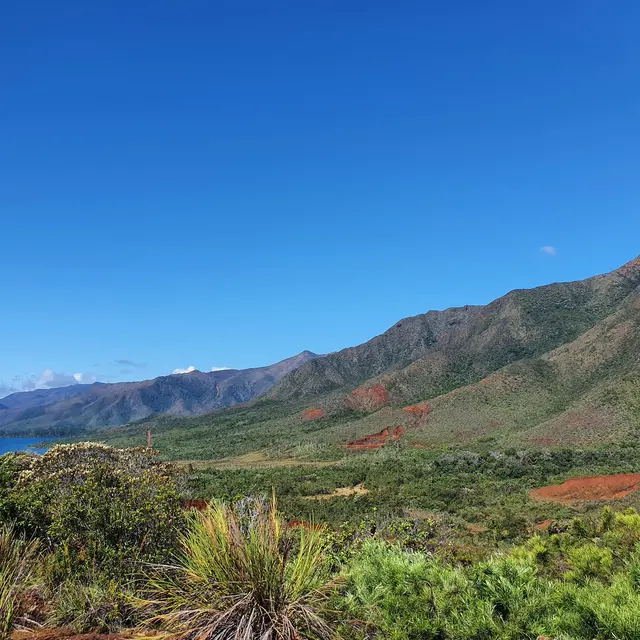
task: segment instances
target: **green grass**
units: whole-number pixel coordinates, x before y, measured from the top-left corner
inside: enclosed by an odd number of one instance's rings
[[[327,560],[328,540],[321,529],[298,529],[291,531],[277,513],[275,499],[270,503],[246,500],[233,506],[219,502],[214,503],[208,511],[194,513],[188,530],[181,542],[182,547],[176,566],[165,569],[165,574],[151,580],[149,598],[140,605],[153,611],[151,622],[183,637],[204,640],[230,640],[240,638],[280,638],[284,640],[310,639],[319,640],[331,638],[335,633],[328,621],[328,597],[332,590]]]
[[[0,526],[0,640],[6,640],[10,637],[14,621],[19,608],[20,599],[34,572],[34,566],[37,550],[37,542],[28,542],[18,536],[11,526]]]

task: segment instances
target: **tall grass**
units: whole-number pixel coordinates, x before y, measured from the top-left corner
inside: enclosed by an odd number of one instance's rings
[[[0,640],[7,640],[11,633],[22,594],[32,574],[34,561],[37,551],[37,544],[33,542],[28,542],[16,536],[12,528],[7,525],[0,527]]]
[[[290,529],[278,516],[275,502],[248,500],[234,506],[218,502],[211,505],[207,511],[193,514],[188,530],[181,540],[182,551],[175,566],[166,568],[163,578],[152,579],[150,597],[142,604],[155,611],[150,623],[160,624],[172,637],[197,640],[256,639],[272,639],[292,640],[300,638],[323,640],[334,636],[333,627],[329,621],[328,597],[332,590],[326,558],[328,544],[323,530]]]

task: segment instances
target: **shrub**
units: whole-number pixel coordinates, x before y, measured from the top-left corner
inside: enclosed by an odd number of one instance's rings
[[[138,621],[137,612],[133,604],[133,592],[113,580],[103,579],[99,576],[86,583],[76,579],[69,579],[58,586],[52,598],[51,611],[47,619],[47,624],[55,627],[62,626],[70,628],[77,633],[96,632],[115,632],[135,625]]]
[[[28,542],[15,536],[13,529],[5,525],[0,530],[0,640],[6,640],[10,635],[22,593],[32,574],[33,563],[37,550],[36,542]]]
[[[327,542],[322,529],[300,527],[290,531],[277,515],[275,501],[268,504],[251,500],[233,506],[218,502],[212,504],[207,511],[192,514],[189,529],[182,539],[182,551],[175,566],[163,577],[151,580],[150,598],[140,604],[153,612],[151,621],[184,637],[205,640],[280,638],[286,640],[301,638],[330,638],[334,632],[328,619],[327,600],[332,589],[326,561]]]
[[[443,567],[438,560],[424,554],[403,551],[400,547],[377,540],[368,540],[346,569],[347,584],[344,605],[348,613],[355,618],[368,623],[385,637],[395,640],[416,639],[454,638],[462,640],[468,638],[487,637],[494,625],[491,616],[491,606],[474,596],[472,585],[462,569]]]
[[[597,579],[607,581],[610,579],[613,565],[613,554],[611,549],[599,547],[592,543],[588,543],[581,546],[569,549],[567,553],[571,568],[565,575],[566,579],[574,582],[583,583],[589,579]]]
[[[75,568],[100,566],[119,575],[136,560],[161,561],[169,557],[175,548],[184,517],[181,509],[175,469],[159,461],[154,453],[144,449],[120,450],[94,443],[82,443],[77,445],[57,445],[42,456],[33,458],[28,469],[21,473],[15,491],[25,529],[35,535],[50,540],[54,547],[63,548],[68,555],[75,555]]]

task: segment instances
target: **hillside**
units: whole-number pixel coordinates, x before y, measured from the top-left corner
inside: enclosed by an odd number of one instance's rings
[[[188,374],[170,375],[144,381],[108,384],[78,385],[56,389],[34,391],[14,394],[2,400],[8,408],[0,409],[0,433],[73,433],[77,430],[123,424],[140,420],[156,414],[167,414],[179,416],[195,416],[248,401],[266,392],[284,376],[305,362],[318,356],[308,351],[298,355],[266,367],[238,370],[224,370],[204,373],[197,371]]]
[[[268,449],[276,454],[299,455],[314,448],[325,455],[344,456],[347,443],[389,430],[402,442],[428,447],[484,441],[534,445],[595,444],[628,438],[639,425],[640,397],[638,393],[640,340],[640,257],[612,272],[585,280],[511,292],[488,305],[435,311],[399,321],[385,333],[361,345],[309,361],[286,376],[256,406],[225,411],[193,419],[161,419],[153,423],[158,443],[177,455],[198,458],[216,458]],[[117,437],[132,441],[139,437],[136,431],[123,430]]]

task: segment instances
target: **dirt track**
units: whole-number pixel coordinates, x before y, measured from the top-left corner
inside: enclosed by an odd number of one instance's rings
[[[579,478],[571,478],[558,485],[552,485],[532,490],[528,493],[532,499],[540,501],[553,501],[568,505],[580,502],[596,501],[603,502],[624,498],[634,491],[640,489],[640,473],[603,476],[598,476]]]

